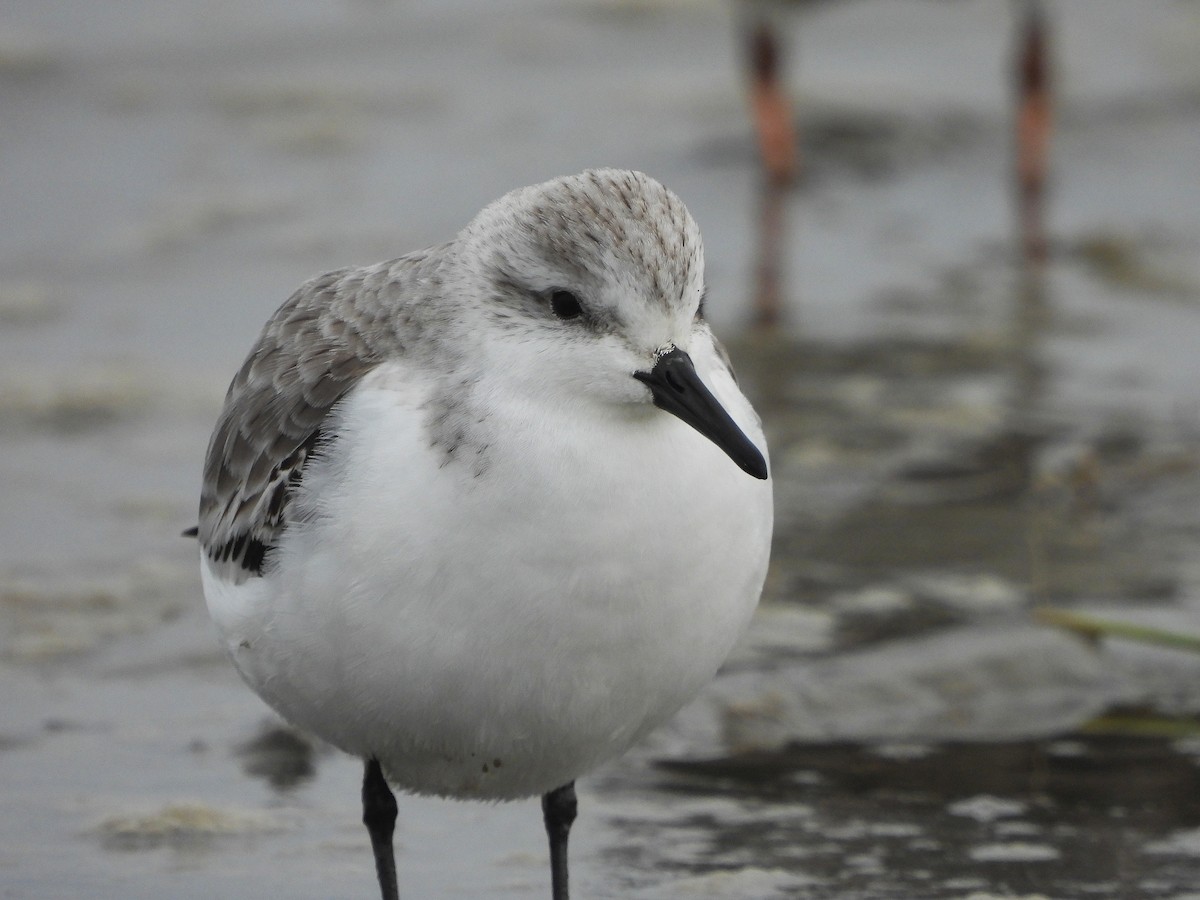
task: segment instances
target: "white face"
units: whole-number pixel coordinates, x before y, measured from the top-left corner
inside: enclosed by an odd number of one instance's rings
[[[698,227],[679,199],[653,180],[632,172],[590,172],[511,193],[483,211],[459,238],[471,251],[462,255],[478,262],[469,274],[474,294],[487,298],[482,309],[490,346],[501,355],[505,344],[521,344],[525,351],[511,356],[510,376],[601,400],[625,403],[650,401],[650,391],[632,375],[653,368],[658,357],[673,346],[687,351],[708,329],[697,316],[704,290],[703,253]]]

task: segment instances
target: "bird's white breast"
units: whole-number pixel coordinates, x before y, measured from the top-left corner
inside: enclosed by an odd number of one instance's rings
[[[417,792],[501,798],[542,793],[565,783],[624,749],[686,702],[720,665],[757,603],[767,563],[772,515],[770,483],[749,477],[708,440],[674,417],[650,407],[531,406],[519,398],[493,397],[468,459],[431,445],[428,427],[431,389],[388,363],[371,373],[335,413],[336,450],[310,467],[297,500],[305,523],[290,527],[266,576],[234,587],[205,573],[205,595],[239,669],[254,689],[289,719],[353,754],[378,757],[396,784]],[[710,367],[705,379],[749,436],[766,449],[753,413],[725,373]]]

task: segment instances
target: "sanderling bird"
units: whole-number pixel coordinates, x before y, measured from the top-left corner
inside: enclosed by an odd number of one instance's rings
[[[681,707],[717,671],[757,604],[767,567],[773,512],[763,433],[703,315],[704,265],[699,228],[678,197],[643,173],[595,170],[514,191],[488,206],[451,242],[372,266],[337,270],[307,282],[271,316],[229,389],[206,455],[198,528],[206,603],[235,666],[247,683],[286,720],[365,761],[362,801],[382,896],[398,897],[392,839],[397,808],[389,783],[410,793],[500,801],[540,795],[550,847],[553,898],[567,898],[567,838],[577,809],[573,780],[630,747]]]

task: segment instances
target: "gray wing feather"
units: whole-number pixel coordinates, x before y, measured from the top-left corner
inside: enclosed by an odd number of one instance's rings
[[[327,443],[322,428],[334,405],[373,367],[404,350],[394,325],[396,307],[403,301],[405,276],[428,260],[431,250],[372,267],[329,272],[303,285],[269,318],[252,350],[231,383],[207,451],[200,502],[198,536],[207,555],[222,566],[222,573],[238,582],[263,572],[264,558],[286,525],[288,500],[302,476],[307,461]]]

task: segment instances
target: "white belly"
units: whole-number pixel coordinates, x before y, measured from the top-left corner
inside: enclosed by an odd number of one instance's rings
[[[638,421],[599,420],[580,430],[580,410],[573,410],[571,422],[539,421],[544,440],[487,452],[488,465],[479,475],[467,461],[446,458],[428,447],[419,398],[379,383],[352,395],[342,418],[347,452],[305,477],[312,523],[288,530],[274,569],[237,587],[219,581],[204,567],[207,600],[238,668],[251,686],[286,718],[351,753],[379,759],[395,785],[415,792],[503,799],[543,793],[573,779],[626,748],[677,710],[715,673],[754,609],[766,570],[772,519],[770,484],[748,476],[702,436],[666,413],[650,409]],[[763,445],[754,423],[742,422],[744,429]],[[356,426],[371,421],[371,439]]]

